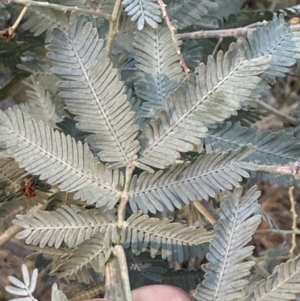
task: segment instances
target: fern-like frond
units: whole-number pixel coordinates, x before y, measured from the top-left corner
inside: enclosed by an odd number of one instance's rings
[[[211,41],[213,40],[205,39],[186,39],[182,41],[181,52],[184,58],[184,60],[189,69],[190,69],[192,73],[198,65],[199,66],[200,62],[206,61],[208,56],[213,53],[214,50],[216,45]]]
[[[207,201],[209,197],[213,197],[222,190],[230,190],[239,185],[243,177],[250,177],[247,171],[256,167],[249,163],[242,162],[254,149],[244,148],[222,153],[213,152],[209,154],[200,155],[195,162],[188,164],[184,164],[170,168],[168,172],[159,171],[153,174],[144,172],[138,177],[134,175],[131,185],[131,192],[129,201],[133,211],[140,209],[145,212],[149,211],[155,214],[156,210],[163,211],[167,209],[173,211],[174,207],[181,208],[183,204],[188,204],[193,201],[203,199]]]
[[[158,120],[150,120],[150,124],[145,127],[146,144],[140,156],[139,161],[144,164],[159,168],[164,168],[172,163],[181,156],[179,152],[185,152],[193,150],[195,145],[201,145],[200,138],[205,136],[207,129],[206,125],[222,121],[226,119],[240,108],[242,102],[249,98],[258,96],[256,89],[261,81],[260,75],[268,66],[269,56],[262,56],[252,60],[248,44],[244,39],[240,39],[237,44],[231,44],[229,51],[224,54],[221,50],[218,54],[216,60],[210,55],[206,67],[202,62],[196,70],[196,76],[191,76],[187,81],[185,85],[180,87],[173,93],[169,96],[165,102],[165,111],[161,111]]]
[[[55,273],[58,273],[60,277],[73,277],[71,276],[79,277],[79,279],[86,279],[81,276],[90,268],[93,268],[97,272],[103,272],[103,268],[105,264],[109,258],[111,253],[111,247],[103,243],[105,239],[103,233],[95,233],[92,237],[88,238],[79,245],[78,245],[76,249],[71,256],[64,260],[55,271]]]
[[[72,250],[72,249],[65,247],[56,248],[52,247],[46,247],[40,248],[39,246],[35,246],[31,245],[26,247],[30,250],[31,250],[35,251],[29,255],[28,254],[28,258],[32,258],[36,259],[37,256],[41,254],[46,258],[48,259],[52,259],[55,261],[59,259],[66,258],[71,254]]]
[[[293,300],[296,298],[296,294],[300,293],[300,254],[295,259],[291,259],[285,263],[283,263],[276,267],[272,275],[256,284],[253,289],[253,293],[247,296],[246,301],[263,301],[286,300]]]
[[[47,33],[47,40],[51,39],[50,38],[52,29],[55,27],[61,28],[63,30],[68,30],[68,18],[66,14],[62,11],[54,10],[44,7],[33,6],[29,8],[29,12],[27,16],[26,14],[27,20],[22,24],[23,29],[33,31],[34,36],[38,36],[45,32]]]
[[[20,186],[22,179],[24,179],[28,173],[24,169],[19,167],[18,163],[15,160],[8,158],[4,159],[0,159],[0,185],[5,184],[5,190],[10,190],[11,192],[15,192]]]
[[[105,284],[102,282],[100,283],[96,283],[94,286],[94,283],[85,289],[82,289],[78,291],[73,291],[67,294],[68,297],[70,301],[74,301],[91,300],[97,296],[102,295],[104,295],[104,288]]]
[[[188,26],[197,25],[202,27],[217,28],[218,26],[218,20],[216,16],[211,14],[212,10],[217,8],[217,3],[210,0],[203,0],[199,1],[191,0],[187,0],[183,1],[179,0],[168,1],[167,12],[171,20],[176,20],[179,27],[181,29]]]
[[[256,163],[267,164],[286,164],[290,162],[298,160],[300,152],[300,144],[294,137],[285,131],[274,132],[266,131],[260,133],[256,127],[242,127],[239,122],[232,124],[230,121],[208,131],[204,140],[206,145],[215,151],[220,150],[226,150],[242,146],[246,144],[252,144],[256,149],[247,159],[247,161],[252,161]]]
[[[167,259],[169,261],[177,260],[181,262],[191,257],[197,257],[197,251],[201,244],[211,241],[211,233],[203,228],[189,227],[180,223],[170,223],[170,220],[166,219],[161,220],[157,218],[152,218],[139,212],[129,217],[121,230],[121,243],[124,248],[131,248],[132,252],[137,255],[147,250],[150,248],[151,257],[154,257],[160,253],[163,259]]]
[[[183,73],[180,64],[178,54],[173,42],[171,34],[168,28],[159,26],[157,29],[146,28],[142,31],[137,32],[135,35],[135,57],[138,63],[137,68],[141,71],[137,73],[137,78],[135,82],[135,91],[138,97],[144,101],[141,110],[146,111],[142,113],[148,117],[153,117],[155,109],[162,108],[164,100],[169,93],[179,86],[183,79]]]
[[[261,216],[255,214],[259,208],[258,199],[260,192],[256,190],[256,187],[252,187],[245,195],[242,199],[240,199],[241,189],[237,189],[231,197],[222,203],[220,213],[220,218],[214,230],[214,234],[210,246],[210,251],[207,255],[208,262],[203,268],[206,273],[204,281],[197,288],[195,295],[196,299],[200,301],[211,300],[218,300],[222,301],[237,300],[244,296],[243,288],[247,281],[244,277],[250,274],[250,269],[254,262],[242,262],[246,257],[251,256],[254,246],[245,246],[251,239],[261,220]]]
[[[4,112],[0,110],[0,139],[6,146],[8,153],[19,163],[20,167],[35,175],[40,175],[41,180],[47,179],[48,184],[59,184],[59,188],[64,191],[73,192],[77,191],[74,197],[76,199],[80,198],[99,207],[104,205],[111,209],[118,202],[120,193],[118,192],[117,187],[122,187],[124,181],[122,173],[115,169],[108,169],[100,162],[94,158],[87,144],[83,144],[79,141],[77,142],[72,138],[52,129],[41,121],[37,122],[36,120],[22,114],[20,110],[12,108]]]
[[[104,41],[99,39],[96,28],[92,28],[92,23],[86,23],[85,18],[81,16],[72,23],[68,34],[58,29],[53,30],[54,38],[48,48],[51,52],[47,53],[55,67],[51,70],[63,80],[59,83],[59,87],[62,89],[61,96],[67,104],[67,109],[72,113],[77,115],[76,120],[80,122],[76,126],[83,131],[94,133],[87,138],[87,141],[94,147],[101,150],[99,154],[101,160],[108,162],[118,162],[117,166],[120,167],[129,164],[137,158],[136,153],[140,150],[139,142],[135,138],[138,132],[139,126],[134,124],[135,120],[135,113],[132,111],[125,92],[124,85],[119,79],[118,71],[114,69],[111,62],[107,57],[107,53],[103,46]]]
[[[11,226],[11,223],[13,219],[14,219],[16,215],[22,213],[23,209],[24,209],[17,201],[13,200],[11,201],[5,202],[1,202],[0,205],[0,233],[3,233],[7,228]]]
[[[84,142],[86,138],[91,134],[87,132],[83,132],[76,127],[76,121],[75,121],[73,116],[65,116],[63,120],[59,123],[57,124],[58,128],[62,131],[67,135],[69,135],[75,139],[76,141],[80,141]]]
[[[125,10],[129,16],[130,16],[132,21],[137,21],[137,26],[139,30],[142,30],[146,24],[150,25],[153,29],[158,27],[158,23],[162,21],[160,15],[161,17],[161,10],[159,5],[156,0],[123,0],[122,3],[125,8]]]
[[[52,100],[49,91],[46,91],[40,83],[35,80],[32,75],[27,81],[23,81],[23,84],[31,90],[26,90],[27,99],[27,103],[19,105],[22,112],[28,112],[29,115],[37,119],[37,120],[41,120],[49,124],[53,128],[57,127],[55,124],[63,120],[57,115],[55,105]]]
[[[144,252],[137,256],[133,254],[130,250],[127,250],[126,255],[127,262],[130,282],[130,286],[132,290],[139,287],[149,284],[162,283],[162,277],[167,271],[167,263],[160,258],[152,258],[149,252]]]
[[[22,263],[22,271],[23,281],[21,281],[15,277],[13,276],[9,276],[8,278],[10,281],[14,286],[7,286],[6,285],[5,290],[10,293],[18,296],[18,298],[16,299],[12,299],[11,301],[15,300],[22,301],[37,301],[33,296],[32,294],[34,291],[36,287],[38,275],[38,270],[36,269],[33,270],[31,277],[30,277],[28,269],[26,265]]]
[[[115,221],[114,217],[107,213],[105,215],[99,212],[99,210],[86,210],[82,211],[76,207],[70,207],[64,206],[54,211],[37,211],[31,212],[25,215],[17,215],[17,219],[12,222],[15,224],[20,226],[24,229],[15,236],[19,239],[25,239],[26,244],[38,245],[42,248],[45,246],[59,248],[63,242],[70,248],[75,247],[83,241],[88,239],[96,233],[103,233],[105,239],[104,244],[109,245],[111,241],[115,242],[117,238],[117,231],[114,222]]]
[[[290,27],[285,22],[283,15],[279,15],[279,17],[275,16],[273,20],[258,28],[247,36],[253,57],[259,57],[267,54],[271,55],[270,66],[264,73],[272,78],[279,76],[284,76],[288,72],[290,67],[296,63],[296,59],[300,59],[300,33],[297,29],[292,31]]]

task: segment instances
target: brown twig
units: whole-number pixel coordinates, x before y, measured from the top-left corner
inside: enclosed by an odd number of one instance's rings
[[[300,235],[300,230],[288,230],[274,229],[271,228],[267,229],[261,229],[256,231],[256,233],[278,233],[282,235],[292,235],[290,234]]]
[[[253,24],[248,25],[244,27],[216,30],[204,30],[186,33],[177,34],[176,37],[179,39],[194,39],[207,38],[234,37],[243,36],[256,30],[258,26],[260,26],[266,23],[266,21],[262,21],[264,22],[257,22]],[[292,24],[294,25],[290,25],[290,28],[295,31],[300,31],[300,25],[298,24]]]
[[[165,2],[164,4],[163,0],[158,0],[158,2],[161,8],[163,15],[163,16],[170,31],[172,38],[173,41],[177,51],[177,53],[180,59],[180,63],[187,77],[190,71],[185,62],[179,46],[178,43],[175,32],[175,28],[172,24],[167,14]]]
[[[27,6],[37,6],[49,8],[62,11],[64,12],[71,11],[75,11],[79,13],[89,14],[95,16],[102,17],[109,20],[111,17],[111,15],[104,12],[100,10],[86,9],[75,6],[68,6],[57,4],[46,2],[37,1],[31,0],[6,0],[7,3],[12,3],[21,4]]]
[[[12,226],[5,231],[5,232],[0,235],[0,246],[10,239],[12,238],[21,231],[23,230],[23,228],[17,225],[12,225]],[[32,208],[29,212],[30,212],[42,209],[45,206],[42,204],[40,204]]]
[[[20,23],[27,11],[29,7],[28,5],[25,5],[22,10],[17,19],[11,28],[12,28],[13,33],[14,32]]]
[[[300,120],[296,118],[286,115],[282,113],[268,104],[263,102],[263,101],[257,99],[253,101],[256,104],[260,107],[266,110],[271,113],[279,119],[284,122],[290,124],[297,126],[300,124]]]
[[[187,222],[188,226],[194,226],[194,207],[192,203],[190,203],[189,206],[189,211],[188,218]]]
[[[25,5],[22,10],[14,24],[10,27],[7,28],[3,30],[0,30],[0,37],[7,39],[11,39],[14,35],[14,33],[20,23],[27,11],[29,7],[29,6]]]
[[[121,1],[123,0],[116,0],[112,15],[111,14],[110,22],[108,38],[107,45],[108,52],[108,56],[110,56],[112,50],[113,42],[117,33],[118,33],[119,21],[120,16],[121,12],[122,5]]]
[[[12,225],[12,226],[5,231],[5,232],[0,235],[0,245],[4,244],[4,243],[12,238],[22,230],[23,228],[17,225]]]
[[[289,174],[293,175],[294,174],[296,176],[293,171],[293,169],[291,166],[271,165],[257,165],[257,171],[263,172],[274,173],[285,174]]]
[[[194,201],[193,203],[196,209],[213,225],[216,224],[217,220],[208,210],[203,204],[202,202],[198,201]]]
[[[176,37],[179,39],[191,39],[210,38],[220,38],[244,35],[250,32],[252,32],[256,30],[256,28],[248,27],[242,27],[240,28],[227,29],[215,30],[204,30],[186,33],[177,34]]]
[[[297,224],[297,217],[298,217],[295,206],[294,191],[294,186],[291,186],[289,189],[289,194],[291,206],[290,212],[291,210],[293,218],[292,226],[292,230],[294,231],[298,231]],[[292,235],[292,244],[290,250],[290,254],[293,259],[294,256],[294,252],[296,248],[297,244],[296,239],[296,235],[294,232]]]
[[[213,51],[212,56],[216,56],[215,55],[217,52],[219,47],[223,40],[223,37],[220,37]]]

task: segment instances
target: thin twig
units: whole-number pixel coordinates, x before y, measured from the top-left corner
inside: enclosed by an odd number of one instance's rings
[[[296,177],[296,174],[294,174],[293,169],[291,166],[271,165],[257,165],[257,171],[264,172],[272,173],[287,174],[295,175]]]
[[[7,3],[12,3],[21,4],[27,6],[37,6],[49,8],[62,11],[64,12],[71,11],[75,11],[79,13],[89,14],[95,16],[102,17],[106,19],[110,20],[111,16],[110,14],[104,13],[104,12],[100,10],[86,9],[75,6],[68,6],[57,4],[46,2],[37,1],[31,0],[6,0]]]
[[[215,55],[217,52],[219,47],[223,40],[223,37],[220,37],[213,51],[212,56],[216,56]]]
[[[263,108],[274,115],[275,116],[282,121],[286,123],[291,124],[295,126],[297,126],[300,124],[300,120],[296,118],[286,115],[282,113],[268,104],[263,102],[263,101],[257,99],[252,102],[256,103],[259,107]]]
[[[116,0],[112,15],[110,21],[109,31],[107,45],[108,52],[108,56],[110,56],[112,50],[113,42],[117,33],[118,33],[119,21],[122,6],[121,1],[123,0]]]
[[[291,210],[293,218],[292,229],[294,231],[298,231],[297,224],[297,218],[298,216],[295,207],[294,190],[294,186],[291,186],[289,189],[289,194],[291,206],[290,212]],[[294,252],[296,248],[297,244],[296,239],[296,235],[294,232],[292,235],[292,245],[290,249],[290,253],[291,257],[294,257]]]
[[[217,30],[204,30],[186,33],[176,34],[177,39],[194,39],[207,38],[234,37],[243,36],[256,30],[258,26],[260,26],[267,23],[264,21],[262,22],[257,22],[253,24],[248,25],[244,27],[237,28],[233,28]],[[300,31],[300,27],[299,24],[292,24],[294,25],[290,25],[290,28],[295,31]]]
[[[175,30],[175,29],[170,20],[167,14],[165,2],[164,4],[163,0],[158,0],[158,2],[161,8],[163,15],[164,18],[169,29],[175,46],[177,51],[177,53],[180,59],[180,63],[187,77],[190,71],[185,62],[179,46],[178,45],[178,41],[176,37]]]
[[[293,234],[298,235],[300,234],[300,230],[289,230],[273,229],[260,229],[262,230],[257,230],[256,233],[278,233],[282,235],[289,235]]]
[[[27,11],[29,7],[28,5],[25,5],[22,10],[20,14],[15,22],[12,26],[12,28],[11,26],[13,32],[14,32],[23,18]]]
[[[0,235],[0,245],[4,244],[4,243],[12,238],[22,230],[23,228],[17,225],[12,225],[12,226],[5,231],[5,232]]]
[[[188,220],[187,221],[188,226],[194,226],[194,207],[192,203],[190,203],[189,206]]]
[[[0,235],[0,246],[10,239],[12,238],[21,231],[23,230],[23,228],[17,225],[12,225],[12,226],[5,231],[5,232]],[[40,204],[32,208],[29,212],[31,212],[42,209],[44,206],[44,204]]]
[[[24,6],[22,10],[14,24],[10,27],[7,28],[3,30],[0,30],[0,37],[5,37],[3,38],[9,39],[13,37],[14,35],[14,33],[20,23],[27,11],[29,7],[30,6]]]
[[[194,201],[193,203],[196,209],[213,225],[216,224],[217,220],[208,210],[203,204],[202,202],[198,201]]]
[[[187,33],[183,33],[175,35],[179,39],[192,39],[209,38],[213,38],[228,37],[244,35],[250,32],[252,32],[256,30],[256,28],[248,27],[242,27],[240,28],[227,29],[215,30],[204,30]]]
[[[250,255],[250,256],[246,258],[248,259],[246,260],[255,262],[255,266],[257,270],[259,273],[260,274],[265,278],[266,278],[271,275],[270,274],[266,269],[264,266],[260,265],[258,260],[252,255]]]

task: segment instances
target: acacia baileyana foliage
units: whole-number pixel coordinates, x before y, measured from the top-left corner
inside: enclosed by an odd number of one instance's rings
[[[300,30],[286,21],[283,14],[294,10],[271,13],[271,17],[229,43],[226,38],[221,51],[214,51],[216,41],[205,39],[179,39],[180,34],[199,29],[221,29],[229,26],[235,12],[235,23],[239,20],[240,1],[180,0],[166,1],[146,0],[138,1],[124,0],[120,8],[115,0],[70,0],[49,2],[93,12],[111,16],[107,19],[54,10],[50,7],[30,6],[23,22],[24,41],[0,41],[2,50],[1,64],[13,74],[2,91],[3,101],[13,89],[14,105],[0,112],[1,231],[5,230],[11,222],[23,229],[15,236],[52,261],[49,268],[52,274],[88,284],[100,284],[116,256],[116,251],[125,249],[131,287],[152,283],[170,283],[182,286],[187,278],[186,290],[195,289],[194,298],[200,300],[292,300],[300,290],[300,272],[299,257],[278,266],[268,278],[257,282],[255,262],[250,260],[254,246],[248,245],[261,220],[259,201],[260,193],[253,184],[262,165],[289,165],[300,157],[300,145],[287,128],[279,132],[262,132],[252,125],[262,114],[252,106],[253,101],[262,97],[271,82],[285,75],[300,58]],[[23,281],[11,276],[7,291],[18,296],[19,300],[36,300],[33,296],[37,281],[37,269],[32,274],[22,265]],[[208,258],[199,272],[181,270],[171,273],[166,262],[178,262],[185,268],[192,257],[201,259]],[[207,220],[195,213],[194,203],[215,205],[217,220],[213,230]],[[280,177],[264,172],[264,176],[277,183],[288,185],[297,180],[291,173]],[[54,284],[52,291],[52,300],[69,300]],[[20,7],[1,1],[1,10],[16,13]],[[93,293],[79,292],[76,300],[93,298]],[[261,19],[263,15],[244,11],[250,24],[257,15]],[[105,297],[114,295],[108,284]],[[187,209],[189,218],[179,217]],[[112,31],[115,25],[119,25],[118,32]],[[16,48],[14,60],[9,59]],[[114,301],[122,300],[116,293]],[[39,209],[32,208],[39,202]]]

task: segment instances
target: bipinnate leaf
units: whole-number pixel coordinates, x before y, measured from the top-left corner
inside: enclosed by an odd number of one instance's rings
[[[15,224],[20,226],[25,230],[23,230],[17,234],[16,238],[21,239],[25,239],[26,244],[38,245],[42,248],[46,246],[60,248],[63,243],[70,248],[73,248],[92,236],[97,233],[103,233],[105,239],[106,245],[116,241],[117,233],[115,222],[115,218],[111,215],[107,213],[103,214],[97,210],[81,210],[77,207],[73,206],[72,207],[64,206],[54,211],[34,211],[24,215],[17,215],[17,218],[12,222]]]
[[[298,159],[300,151],[300,143],[289,133],[283,130],[276,132],[266,131],[262,132],[256,127],[244,127],[238,122],[235,123],[227,122],[214,128],[209,129],[204,140],[206,145],[208,145],[213,151],[222,150],[222,151],[237,147],[241,147],[246,144],[251,144],[255,147],[255,151],[247,158],[247,161],[264,164],[286,164],[292,161],[296,161]]]
[[[161,10],[159,5],[156,0],[123,0],[122,3],[125,8],[125,10],[129,16],[130,16],[132,21],[137,21],[137,26],[139,30],[142,30],[146,24],[150,25],[153,28],[157,28],[158,24],[156,24],[162,21],[160,17],[161,13]]]
[[[1,184],[5,183],[6,187],[6,189],[10,189],[13,193],[19,186],[21,182],[28,173],[22,168],[20,168],[16,161],[9,158],[2,158],[4,159],[0,159],[0,182]]]
[[[138,255],[150,248],[150,253],[153,258],[160,252],[163,259],[167,259],[169,261],[177,260],[181,262],[191,257],[197,257],[198,251],[202,244],[210,241],[212,233],[203,228],[189,227],[180,223],[170,223],[170,220],[166,219],[161,220],[157,218],[152,218],[139,212],[128,218],[121,231],[121,243],[125,249],[130,247],[134,254]]]
[[[90,204],[96,204],[97,207],[104,206],[112,209],[119,199],[119,193],[116,187],[122,187],[124,179],[122,173],[115,169],[108,169],[94,157],[87,144],[84,144],[58,131],[53,129],[41,121],[38,121],[25,115],[18,109],[12,108],[5,111],[0,111],[0,141],[5,143],[9,155],[13,157],[19,165],[29,172],[35,175],[40,175],[41,180],[47,179],[47,182],[52,185],[59,184],[59,189],[70,192],[76,192],[74,199],[80,198]]]
[[[266,69],[264,73],[271,78],[277,77],[278,76],[283,77],[296,62],[296,60],[300,58],[300,32],[297,28],[293,29],[286,23],[282,14],[277,17],[275,14],[273,20],[259,27],[253,32],[248,34],[247,37],[253,57],[259,57],[267,54],[271,55],[271,59],[269,63],[270,67]]]
[[[207,130],[207,125],[223,121],[240,108],[244,100],[256,98],[260,95],[261,91],[259,85],[263,80],[258,76],[265,71],[268,66],[269,55],[261,56],[253,59],[248,42],[240,37],[236,44],[231,44],[229,51],[224,54],[221,50],[215,59],[209,55],[207,65],[201,63],[195,72],[196,76],[190,76],[184,85],[179,87],[174,93],[171,93],[165,101],[164,110],[161,111],[156,120],[151,120],[149,124],[145,126],[144,133],[146,142],[140,155],[139,162],[158,168],[164,168],[174,163],[176,159],[180,158],[180,152],[185,152],[194,150],[195,146],[201,145],[200,137],[204,137]]]
[[[81,131],[93,133],[87,138],[87,142],[94,148],[101,151],[98,154],[101,160],[106,162],[113,163],[115,167],[121,167],[130,164],[137,159],[137,153],[140,148],[139,142],[136,138],[138,133],[139,127],[135,122],[135,112],[131,110],[123,82],[120,81],[118,71],[113,66],[104,47],[104,41],[99,39],[97,31],[90,22],[87,22],[83,15],[74,20],[70,27],[69,33],[67,33],[56,28],[53,32],[54,37],[48,47],[50,51],[48,55],[54,66],[51,70],[62,80],[57,84],[61,89],[60,95],[67,104],[67,108],[72,114],[76,115],[75,120],[78,121],[77,126]]]
[[[58,273],[60,277],[70,277],[75,276],[79,278],[79,280],[84,279],[89,279],[84,275],[81,274],[85,274],[90,267],[94,269],[97,272],[102,272],[105,264],[109,258],[111,253],[111,246],[106,246],[104,243],[104,235],[101,233],[96,233],[91,237],[82,242],[67,259],[64,259],[62,263],[59,265],[55,271],[55,273]],[[90,281],[85,281],[88,283]]]
[[[11,301],[15,300],[20,301],[37,301],[33,296],[32,294],[34,291],[36,287],[38,275],[38,270],[36,269],[33,270],[31,277],[30,277],[28,269],[26,265],[22,263],[22,270],[23,282],[19,280],[16,277],[12,276],[7,277],[14,286],[6,286],[5,289],[8,292],[15,295],[19,296],[19,298],[11,300]]]
[[[38,36],[45,32],[47,33],[47,40],[50,38],[52,29],[55,27],[61,28],[63,30],[67,30],[68,26],[68,18],[63,11],[55,10],[45,7],[34,6],[29,8],[29,17],[27,13],[26,21],[22,24],[23,29],[32,31],[34,36]]]
[[[50,92],[45,89],[32,75],[27,81],[23,81],[24,85],[30,89],[26,89],[27,101],[24,105],[22,102],[19,106],[23,113],[28,112],[29,115],[37,119],[49,124],[51,127],[55,128],[58,122],[62,121],[62,118],[57,115],[55,105],[51,99]]]
[[[163,170],[153,173],[144,172],[138,176],[134,176],[131,183],[129,204],[134,212],[139,209],[145,212],[152,212],[169,210],[173,211],[174,207],[180,208],[184,205],[196,200],[207,200],[223,190],[231,190],[238,185],[242,181],[243,177],[249,177],[248,170],[256,170],[255,164],[243,162],[255,149],[248,146],[241,149],[231,150],[224,152],[214,152],[207,154],[200,155],[194,162],[177,165],[164,172]]]
[[[260,194],[254,185],[241,199],[241,187],[235,190],[234,194],[221,204],[220,217],[215,227],[214,235],[210,244],[210,250],[207,255],[208,263],[203,266],[205,273],[205,278],[202,283],[198,285],[195,295],[195,298],[200,301],[211,300],[227,301],[239,300],[244,297],[244,286],[249,282],[245,277],[250,274],[250,269],[254,262],[244,261],[247,257],[251,255],[255,246],[246,246],[251,239],[261,220],[261,215],[254,214],[259,210],[258,198]]]
[[[137,61],[137,65],[138,71],[135,77],[134,87],[136,94],[143,102],[138,115],[149,117],[153,117],[156,109],[161,109],[167,95],[178,87],[183,80],[183,72],[179,61],[179,57],[170,32],[168,28],[160,26],[156,29],[153,29],[148,27],[141,31],[135,33],[135,41],[134,45],[135,49],[135,58]]]
[[[297,257],[286,262],[281,264],[275,268],[274,272],[266,279],[259,282],[255,285],[251,294],[247,296],[246,301],[263,301],[286,300],[293,300],[296,298],[296,294],[300,294],[300,254]]]

